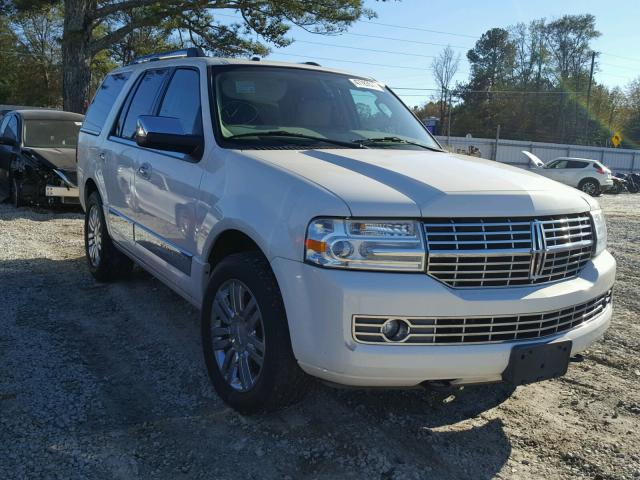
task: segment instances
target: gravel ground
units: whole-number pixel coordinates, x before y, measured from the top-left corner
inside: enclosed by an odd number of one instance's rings
[[[600,198],[609,222],[610,246],[619,263],[613,327],[585,356],[585,362],[573,364],[565,378],[511,390],[499,385],[470,388],[455,392],[335,390],[318,384],[302,404],[269,416],[244,418],[224,406],[211,390],[202,361],[197,311],[157,281],[138,269],[129,281],[111,285],[96,284],[88,273],[83,255],[82,216],[78,213],[46,213],[0,205],[0,479],[87,478],[129,479],[134,478],[279,478],[448,479],[485,478],[640,479],[640,367],[639,362],[640,312],[640,195],[621,195]]]

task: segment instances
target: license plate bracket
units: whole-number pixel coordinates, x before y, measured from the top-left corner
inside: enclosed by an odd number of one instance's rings
[[[546,344],[535,344],[518,346],[512,347],[508,366],[502,374],[502,378],[506,382],[517,385],[523,385],[540,381],[559,377],[565,375],[568,368],[572,344],[571,340]]]

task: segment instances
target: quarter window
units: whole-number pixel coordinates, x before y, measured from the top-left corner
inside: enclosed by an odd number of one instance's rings
[[[125,106],[122,110],[116,129],[116,135],[123,138],[132,139],[135,134],[138,117],[142,115],[152,115],[156,104],[156,100],[168,73],[167,69],[153,69],[145,72],[141,80],[138,84],[133,97],[125,102]]]
[[[107,76],[96,93],[92,102],[87,111],[82,128],[85,130],[95,134],[100,134],[106,120],[119,94],[130,76],[130,72],[125,72],[121,73],[113,74]]]
[[[173,75],[164,97],[160,110],[159,115],[166,117],[171,117],[179,119],[186,134],[198,135],[202,135],[202,122],[200,92],[199,79],[199,72],[191,69],[177,69]]]

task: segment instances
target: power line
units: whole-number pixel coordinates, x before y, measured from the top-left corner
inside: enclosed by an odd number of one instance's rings
[[[354,64],[358,64],[383,67],[415,70],[430,71],[430,68],[422,67],[416,67],[404,66],[385,64],[375,63],[356,61],[347,60],[343,60],[327,57],[321,57],[313,55],[309,55],[289,54],[278,52],[274,52],[273,55],[281,55],[285,56],[301,58],[323,60],[335,62]]]
[[[414,27],[399,25],[383,23],[369,20],[360,20],[361,22],[384,26],[388,27],[408,30],[421,31],[430,33],[434,33],[454,36],[477,39],[480,38],[479,36],[443,31],[422,28],[420,27]]]
[[[429,33],[433,33],[467,38],[471,38],[476,40],[481,37],[476,35],[471,35],[454,32],[435,30],[416,27],[392,24],[385,23],[368,20],[359,20],[359,22],[406,30],[421,31]],[[343,34],[356,36],[367,37],[410,43],[422,44],[438,46],[449,46],[444,44],[425,42],[415,40],[397,39],[399,38],[381,36],[366,34],[358,34],[350,32],[344,32]],[[618,55],[606,52],[599,52],[600,54],[631,61],[640,62],[640,58],[636,58]],[[240,17],[227,14],[215,13],[217,16],[239,20],[244,20]],[[472,47],[466,47],[454,45],[449,45],[453,48],[462,48],[464,49]]]
[[[361,37],[381,39],[413,44],[435,46],[447,47],[463,49],[469,49],[473,47],[457,45],[453,45],[440,43],[427,42],[415,40],[402,39],[400,38],[377,35],[367,34],[348,32],[344,32],[340,35],[345,35]]]
[[[369,51],[379,53],[385,53],[397,55],[412,56],[427,58],[436,58],[432,55],[425,55],[412,53],[393,51],[375,49],[359,47],[355,47],[342,45],[332,44],[322,42],[306,41],[302,40],[298,40],[294,43],[314,44],[312,45],[328,46],[337,48],[354,49],[354,50]]]

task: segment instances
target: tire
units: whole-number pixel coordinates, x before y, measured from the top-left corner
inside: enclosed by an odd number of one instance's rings
[[[22,190],[20,185],[15,177],[12,177],[10,185],[10,196],[12,205],[16,208],[19,208],[25,205],[24,201],[22,197]]]
[[[226,404],[243,414],[264,413],[277,410],[300,401],[307,392],[311,379],[299,367],[292,350],[286,314],[278,285],[267,261],[258,251],[227,256],[216,266],[207,287],[201,315],[201,329],[204,358],[210,379],[217,393]]]
[[[84,236],[86,256],[90,272],[97,281],[108,282],[127,277],[131,272],[134,263],[115,247],[107,229],[103,211],[102,201],[98,192],[92,192],[89,197],[86,206]]]
[[[596,180],[592,179],[585,179],[580,182],[578,187],[580,190],[594,197],[601,194],[600,184]]]

